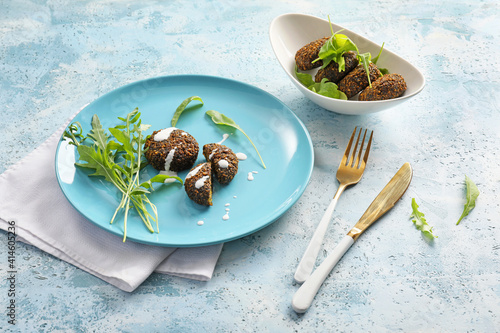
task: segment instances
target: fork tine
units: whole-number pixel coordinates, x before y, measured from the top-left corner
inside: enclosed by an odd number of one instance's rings
[[[352,144],[356,133],[357,128],[356,126],[352,134],[348,144],[344,153],[344,155],[341,161],[341,165],[347,166],[347,160],[349,156],[349,154],[351,147]]]
[[[348,166],[352,167],[353,166],[355,162],[355,158],[358,146],[361,133],[362,129],[361,128],[357,137],[356,143],[355,143],[353,152],[349,159]]]
[[[363,150],[365,140],[366,136],[367,130],[366,128],[363,137],[363,139],[360,146],[358,155],[354,165],[354,168],[359,168],[360,166],[361,155]],[[359,136],[361,136],[362,129],[361,128]],[[358,138],[359,140],[359,137]]]
[[[373,135],[373,131],[371,131],[371,133],[367,146],[366,151],[363,158],[363,167],[367,162],[368,158],[372,142]]]

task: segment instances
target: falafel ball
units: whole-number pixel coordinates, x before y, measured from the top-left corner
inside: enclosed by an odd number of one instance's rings
[[[357,57],[355,52],[350,51],[343,54],[345,61],[345,71],[339,71],[339,65],[335,61],[331,61],[325,68],[319,69],[315,76],[315,82],[321,82],[322,78],[326,78],[330,81],[336,84],[358,65],[359,61]]]
[[[304,46],[296,52],[295,59],[296,64],[299,69],[304,71],[313,69],[322,65],[322,61],[320,60],[316,61],[318,62],[311,63],[318,58],[319,52],[322,46],[328,41],[329,37],[325,37],[314,41]]]
[[[238,163],[239,161],[235,153],[229,148],[227,146],[216,143],[211,143],[203,146],[203,154],[207,160],[212,164],[212,170],[216,179],[219,183],[224,185],[229,184],[238,172]]]
[[[205,162],[198,165],[192,169],[187,175],[184,182],[185,190],[189,198],[198,204],[206,206],[212,206],[212,192],[213,188],[212,177],[211,163]]]
[[[364,67],[361,63],[357,67],[350,72],[339,82],[337,89],[345,93],[348,99],[354,96],[360,92],[364,89],[369,85],[367,75]],[[371,63],[369,65],[370,80],[372,83],[378,79],[382,75],[380,71],[375,64]]]
[[[404,78],[399,74],[388,74],[384,75],[372,83],[372,88],[367,88],[360,93],[359,98],[360,101],[366,101],[385,100],[395,98],[400,96],[404,93],[407,88]]]
[[[177,172],[186,170],[192,167],[196,160],[199,152],[199,146],[195,138],[185,131],[173,127],[160,130],[154,131],[150,137],[146,140],[144,147],[145,151],[145,157],[154,168],[161,171],[172,171]]]

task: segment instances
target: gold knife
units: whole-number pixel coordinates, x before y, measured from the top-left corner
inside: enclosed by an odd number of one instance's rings
[[[396,202],[400,199],[407,189],[412,179],[412,169],[410,163],[405,163],[374,200],[359,220],[355,225],[335,248],[333,251],[313,273],[306,280],[297,291],[292,300],[292,306],[295,311],[299,313],[305,312],[309,307],[322,284],[331,271],[341,258],[365,230],[395,205]]]

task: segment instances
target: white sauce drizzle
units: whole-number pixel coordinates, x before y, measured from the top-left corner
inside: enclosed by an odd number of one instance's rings
[[[177,129],[178,128],[172,127],[164,129],[163,129],[156,133],[154,137],[154,141],[163,141],[168,139],[173,131]]]
[[[225,205],[226,207],[230,206],[230,203],[226,203]]]
[[[232,197],[235,199],[238,197],[236,195]]]
[[[171,171],[160,171],[159,174],[175,177],[178,177],[177,172]],[[176,181],[176,179],[174,178],[168,178],[166,179],[165,179],[164,183],[172,183]]]
[[[227,213],[221,218],[224,220],[228,220],[229,218],[229,212],[225,212]]]
[[[204,164],[201,164],[196,167],[196,168],[192,170],[187,174],[186,179],[191,178],[191,177],[196,175],[201,168],[202,168]]]
[[[245,160],[247,159],[247,155],[243,153],[239,152],[240,153],[236,153],[236,155],[239,161],[240,160]]]
[[[209,177],[208,174],[207,176],[203,176],[199,179],[197,180],[195,184],[195,188],[198,189],[204,186],[205,182]]]
[[[225,211],[228,212],[231,210],[228,208],[226,208]]]
[[[253,173],[251,172],[249,172],[247,177],[248,181],[250,181],[254,180]]]
[[[176,148],[174,148],[170,150],[165,159],[164,169],[169,172],[171,163],[172,162],[175,154]]]
[[[208,161],[211,161],[213,157],[213,156],[215,153],[216,151],[217,153],[218,148],[214,148],[216,149],[212,150],[211,154],[210,154],[208,159],[210,160]]]
[[[204,223],[204,221],[199,221],[196,223],[200,226],[202,226]]]
[[[258,171],[252,171],[252,173],[257,174],[258,174]]]
[[[227,169],[229,165],[228,161],[226,160],[221,160],[218,162],[218,166],[223,169]]]
[[[218,143],[218,144],[222,144],[229,136],[229,134],[225,133],[223,135],[223,139],[219,142]]]

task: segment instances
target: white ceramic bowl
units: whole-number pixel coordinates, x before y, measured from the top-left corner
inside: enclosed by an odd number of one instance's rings
[[[303,94],[315,103],[326,109],[337,113],[353,115],[367,114],[381,111],[397,105],[411,98],[420,92],[425,84],[425,78],[418,69],[402,58],[385,48],[377,62],[377,66],[388,69],[391,73],[397,73],[403,76],[408,87],[403,96],[394,99],[378,101],[358,101],[356,96],[349,100],[339,100],[323,96],[313,92],[299,82],[295,76],[295,54],[303,46],[322,37],[331,36],[330,26],[328,21],[313,16],[301,14],[285,14],[275,18],[270,25],[270,40],[276,57],[292,81]],[[342,33],[348,36],[357,46],[361,53],[370,52],[374,58],[380,50],[380,46],[361,36],[342,27],[332,23],[333,31],[338,31],[343,29]],[[313,74],[318,69],[308,72]]]

